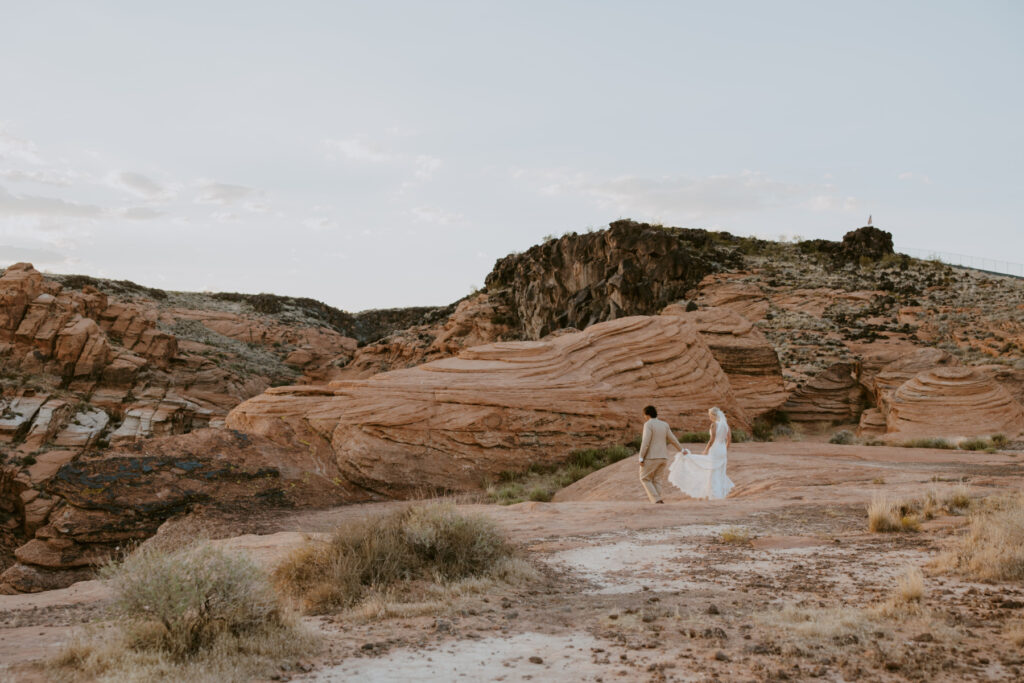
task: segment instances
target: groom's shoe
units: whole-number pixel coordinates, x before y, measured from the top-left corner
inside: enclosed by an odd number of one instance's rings
[[[664,502],[663,500],[660,500],[656,501],[656,504],[664,504]]]

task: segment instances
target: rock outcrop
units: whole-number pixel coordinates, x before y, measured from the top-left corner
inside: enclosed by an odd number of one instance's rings
[[[513,310],[526,337],[535,339],[561,328],[584,329],[595,323],[627,316],[655,314],[668,304],[679,300],[705,276],[727,266],[741,266],[742,258],[732,250],[718,244],[707,231],[663,228],[624,220],[611,223],[609,230],[581,235],[573,234],[538,245],[521,254],[514,254],[499,260],[486,280],[488,291],[506,291]]]
[[[972,436],[1000,433],[1013,437],[1024,429],[1024,409],[1008,392],[983,371],[966,367],[938,367],[917,374],[893,392],[887,411],[888,432],[899,437]]]
[[[737,426],[748,426],[747,417],[736,401],[728,379],[695,326],[679,316],[628,317],[538,341],[498,343],[465,349],[456,357],[434,361],[415,368],[384,373],[365,380],[338,381],[325,388],[279,387],[247,401],[228,414],[230,428],[264,436],[289,447],[301,446],[326,467],[336,467],[347,482],[385,497],[406,497],[425,490],[463,490],[479,488],[486,478],[540,464],[562,461],[571,450],[627,441],[640,429],[642,407],[653,400],[669,421],[680,428],[703,429],[708,406],[719,405]]]
[[[686,311],[686,306],[672,305],[665,308],[661,315],[678,315],[695,325],[718,363],[729,379],[732,390],[738,404],[751,420],[768,415],[779,409],[786,401],[789,395],[785,387],[777,353],[762,333],[748,320],[730,308],[707,308],[694,311]]]
[[[793,422],[827,425],[857,422],[865,408],[869,405],[863,388],[858,380],[859,368],[857,364],[845,363],[836,363],[794,391],[781,408]]]
[[[285,449],[263,438],[220,429],[207,429],[169,438],[157,438],[124,450],[112,449],[100,455],[57,464],[42,490],[25,497],[26,519],[32,518],[31,539],[14,551],[17,562],[0,574],[0,592],[32,592],[61,587],[90,576],[90,569],[106,561],[119,546],[150,537],[165,520],[200,507],[239,512],[282,506],[319,506],[366,500],[367,494],[340,481],[334,468],[317,473],[318,463],[309,459],[303,450]],[[45,515],[33,514],[33,507],[46,507]]]

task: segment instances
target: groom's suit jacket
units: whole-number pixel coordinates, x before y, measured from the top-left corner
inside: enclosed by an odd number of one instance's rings
[[[674,435],[666,422],[656,418],[651,418],[644,424],[642,441],[639,453],[639,460],[669,459],[670,455],[668,448],[669,441],[675,446],[678,452],[682,447]]]

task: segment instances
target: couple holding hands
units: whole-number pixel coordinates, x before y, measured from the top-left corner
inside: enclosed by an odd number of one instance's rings
[[[663,503],[660,489],[656,479],[668,464],[668,481],[690,497],[701,499],[718,499],[726,497],[734,485],[726,473],[728,447],[731,443],[731,432],[724,414],[717,406],[708,410],[712,422],[709,431],[709,440],[702,454],[695,454],[682,447],[667,423],[657,417],[657,409],[653,406],[646,406],[643,411],[645,422],[639,456],[641,482],[651,503]],[[670,444],[675,448],[676,453],[673,462],[669,466]]]

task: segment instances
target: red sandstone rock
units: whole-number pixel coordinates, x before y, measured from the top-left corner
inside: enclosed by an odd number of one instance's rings
[[[729,381],[694,325],[676,315],[625,318],[592,326],[586,330],[535,342],[505,342],[470,348],[454,357],[357,381],[338,381],[325,388],[279,387],[244,403],[228,414],[227,426],[263,436],[294,448],[300,444],[314,457],[340,470],[343,479],[365,489],[391,496],[408,496],[426,488],[461,490],[480,488],[485,477],[524,468],[533,463],[561,461],[574,449],[623,443],[640,431],[642,406],[653,402],[672,425],[683,430],[705,428],[707,408],[718,404],[737,426],[748,426],[746,415],[735,401]]]
[[[974,368],[958,367],[938,367],[920,373],[904,383],[892,394],[888,412],[888,428],[891,436],[898,437],[964,436],[968,437],[1002,433],[1012,438],[1024,430],[1024,408],[1001,386],[983,371]]]

